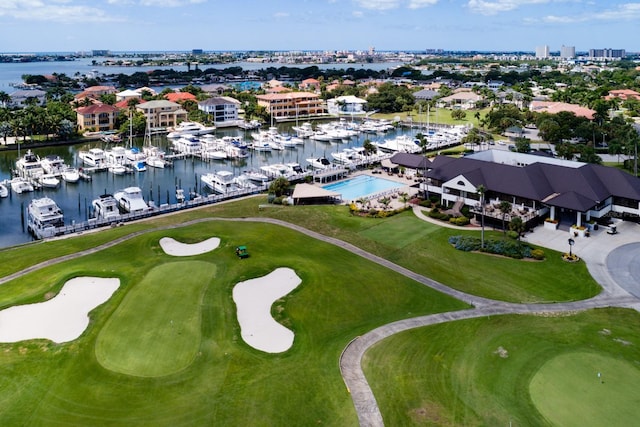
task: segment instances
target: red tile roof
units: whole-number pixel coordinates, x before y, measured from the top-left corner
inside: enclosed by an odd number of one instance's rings
[[[124,99],[114,104],[115,107],[122,110],[122,109],[126,109],[129,107],[128,102],[129,101],[128,99]],[[147,102],[147,101],[142,99],[138,99],[138,104],[141,104]]]
[[[175,93],[170,93],[165,95],[165,99],[166,99],[172,102],[177,102],[189,100],[196,100],[196,96],[188,92],[177,92]]]
[[[80,107],[76,109],[77,113],[82,114],[88,114],[111,113],[118,112],[118,108],[107,104],[94,104],[89,106],[84,107]]]
[[[590,120],[593,120],[596,111],[579,105],[560,102],[544,101],[532,101],[530,105],[530,111],[543,112],[554,114],[563,111],[572,112],[579,117],[584,117]]]

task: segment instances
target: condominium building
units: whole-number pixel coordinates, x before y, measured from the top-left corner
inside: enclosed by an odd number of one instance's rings
[[[575,46],[566,46],[562,45],[561,47],[560,54],[560,58],[563,59],[570,59],[575,58]]]
[[[545,59],[550,57],[550,50],[548,45],[542,45],[544,46],[540,46],[536,47],[536,55],[535,55],[537,59]]]
[[[306,92],[289,92],[287,93],[273,93],[262,95],[257,95],[258,105],[264,106],[267,112],[275,118],[281,118],[301,116],[314,116],[326,114],[327,109],[325,101],[321,99],[317,94]]]
[[[626,57],[626,53],[624,49],[616,49],[607,48],[603,49],[589,49],[589,58],[598,59],[620,59]]]
[[[156,100],[136,105],[136,109],[144,114],[146,118],[148,126],[151,128],[165,128],[177,125],[181,121],[187,120],[188,112],[185,110],[177,103],[165,100]]]
[[[111,105],[98,103],[76,109],[77,117],[77,122],[79,130],[107,131],[115,129],[115,121],[119,111],[119,109]]]

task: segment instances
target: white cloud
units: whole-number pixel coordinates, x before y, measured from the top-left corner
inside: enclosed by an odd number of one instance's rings
[[[208,0],[140,0],[139,4],[143,6],[162,7],[177,7],[184,6],[190,4],[197,4],[204,3]]]
[[[290,16],[290,13],[286,12],[277,12],[272,15],[276,18],[285,18]]]
[[[536,4],[544,4],[559,1],[567,1],[565,0],[496,0],[492,1],[478,0],[468,0],[467,7],[473,12],[485,15],[494,15],[501,12],[505,12],[513,10],[525,5]]]
[[[87,22],[108,22],[121,21],[121,19],[116,17],[111,16],[101,9],[94,7],[82,5],[73,5],[73,0],[52,0],[48,1],[40,0],[2,0],[0,3],[0,17],[7,17],[19,20],[56,22],[66,23]]]
[[[615,8],[596,11],[588,14],[573,15],[567,16],[548,15],[540,18],[541,19],[527,18],[524,22],[531,23],[539,23],[562,24],[588,22],[601,21],[627,21],[640,19],[640,3],[627,3],[619,5]]]
[[[433,5],[439,2],[437,1],[439,0],[410,0],[408,6],[409,9],[417,9]]]
[[[386,10],[398,8],[400,4],[400,0],[354,0],[363,8],[373,10]]]
[[[357,18],[362,18],[364,14],[363,13],[362,11],[354,11],[352,12],[352,16],[353,16]]]

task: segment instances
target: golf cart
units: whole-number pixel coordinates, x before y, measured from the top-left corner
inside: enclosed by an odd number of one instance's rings
[[[238,246],[235,251],[237,256],[242,259],[243,258],[248,258],[249,256],[249,254],[246,246],[242,245],[243,246]]]

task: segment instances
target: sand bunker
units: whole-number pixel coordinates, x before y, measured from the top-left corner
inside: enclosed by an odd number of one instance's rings
[[[159,242],[161,247],[166,254],[173,256],[189,256],[198,255],[209,252],[217,248],[220,244],[220,239],[216,237],[210,238],[201,242],[193,244],[187,244],[179,242],[172,238],[164,237]]]
[[[120,283],[119,279],[113,278],[79,277],[70,280],[63,286],[59,294],[45,302],[11,307],[0,312],[0,342],[7,343],[33,339],[48,339],[57,343],[67,342],[78,338],[85,330],[89,323],[88,313],[96,307],[107,301],[118,288]]]
[[[301,280],[291,268],[280,268],[265,276],[238,283],[233,290],[233,299],[237,306],[237,314],[243,340],[249,345],[259,350],[270,353],[278,353],[286,351],[293,345],[294,333],[274,320],[271,314],[271,307],[276,300],[288,294],[300,284]]]

